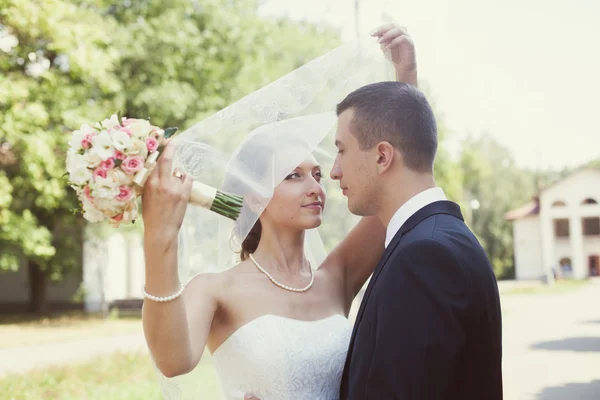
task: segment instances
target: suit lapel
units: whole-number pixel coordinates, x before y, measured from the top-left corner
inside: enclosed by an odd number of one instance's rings
[[[400,242],[402,236],[414,228],[425,219],[436,214],[449,214],[463,220],[460,208],[457,204],[450,201],[437,201],[424,207],[411,216],[402,226],[396,234],[386,249],[381,259],[373,273],[371,279],[363,297],[354,325],[345,366],[345,373],[347,372],[353,349],[354,342],[358,328],[363,316],[372,290],[380,273],[383,269],[388,260]]]

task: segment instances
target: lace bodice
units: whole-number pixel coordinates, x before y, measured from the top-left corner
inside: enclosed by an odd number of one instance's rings
[[[243,399],[245,393],[251,393],[263,400],[289,400],[293,399],[332,400],[339,400],[339,386],[352,329],[352,323],[339,314],[315,321],[302,321],[274,315],[264,315],[238,328],[213,354],[213,360],[223,387],[223,392],[227,400]]]

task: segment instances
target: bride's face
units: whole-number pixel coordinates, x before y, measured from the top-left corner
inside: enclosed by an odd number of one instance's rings
[[[322,176],[321,169],[315,158],[311,155],[288,175],[284,179],[280,184],[276,186],[273,195],[262,216],[263,223],[270,223],[295,229],[311,229],[317,227],[321,224],[326,197],[321,181]]]

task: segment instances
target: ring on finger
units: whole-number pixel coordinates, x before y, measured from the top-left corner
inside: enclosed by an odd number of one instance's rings
[[[178,171],[175,171],[173,174],[173,176],[183,181],[184,179],[184,174]]]

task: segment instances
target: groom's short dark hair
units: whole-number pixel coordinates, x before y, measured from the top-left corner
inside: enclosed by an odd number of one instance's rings
[[[357,138],[361,150],[366,150],[371,148],[381,141],[387,141],[401,152],[405,164],[409,169],[420,172],[431,172],[437,148],[437,129],[435,116],[429,103],[424,94],[413,85],[397,82],[380,82],[361,87],[348,95],[337,107],[337,116],[352,108],[354,115],[350,126],[352,134]]]

